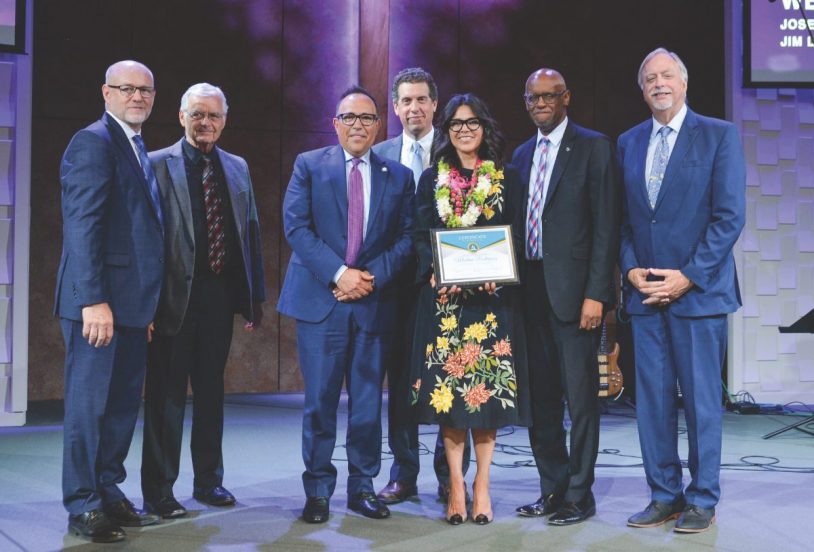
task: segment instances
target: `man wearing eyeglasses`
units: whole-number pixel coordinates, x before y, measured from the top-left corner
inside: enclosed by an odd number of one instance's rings
[[[571,525],[595,515],[596,507],[592,489],[599,439],[598,368],[597,353],[604,314],[614,306],[614,269],[619,240],[620,210],[620,191],[609,138],[575,124],[566,116],[571,95],[561,74],[551,69],[539,69],[528,77],[524,97],[525,108],[539,132],[515,150],[513,159],[528,187],[526,198],[525,304],[533,427],[529,428],[530,442],[540,478],[541,496],[536,502],[516,508],[520,516],[547,517],[549,525]],[[567,404],[571,424],[570,447],[566,448],[566,432],[564,428],[564,400]]]
[[[347,482],[348,508],[372,519],[389,518],[390,512],[374,493],[372,479],[378,474],[381,462],[381,393],[385,362],[391,352],[398,319],[399,275],[412,257],[411,214],[414,190],[412,172],[397,162],[381,158],[370,150],[379,128],[377,106],[370,93],[358,86],[342,93],[333,122],[340,144],[303,153],[297,157],[283,204],[284,233],[293,250],[278,303],[278,312],[296,319],[299,360],[305,387],[305,402],[302,433],[302,450],[305,469],[302,478],[307,499],[302,516],[307,523],[322,523],[329,519],[329,500],[335,489],[337,469],[331,462],[336,440],[336,415],[343,379],[348,393],[348,425],[346,443],[349,476]]]
[[[155,94],[153,73],[141,63],[127,60],[109,66],[102,89],[106,112],[101,119],[74,135],[63,156],[60,169],[62,193],[63,247],[57,276],[55,313],[59,316],[66,348],[64,406],[63,503],[69,514],[69,531],[95,542],[115,542],[126,538],[122,526],[142,526],[156,523],[159,517],[137,510],[117,486],[127,477],[123,464],[129,449],[140,405],[150,325],[156,312],[164,269],[163,218],[158,188],[140,131],[151,112]]]
[[[179,117],[185,136],[173,145],[150,154],[161,192],[165,218],[165,239],[168,261],[151,344],[149,348],[145,393],[144,440],[141,474],[145,508],[165,518],[183,517],[187,511],[174,497],[173,486],[178,477],[188,380],[193,394],[191,452],[194,475],[193,497],[211,506],[232,506],[236,499],[223,485],[224,471],[222,453],[224,390],[224,371],[231,343],[234,314],[239,312],[248,322],[245,327],[249,332],[261,325],[265,295],[258,216],[247,161],[216,146],[227,121],[228,103],[221,89],[205,82],[191,86],[181,97]]]

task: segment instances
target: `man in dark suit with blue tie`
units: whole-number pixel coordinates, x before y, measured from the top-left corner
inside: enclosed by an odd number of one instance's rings
[[[69,531],[97,542],[117,542],[126,536],[121,526],[142,526],[158,522],[158,516],[138,511],[117,486],[126,476],[123,464],[131,443],[140,404],[149,334],[159,297],[164,266],[163,221],[158,189],[140,133],[143,122],[149,117],[155,94],[153,75],[147,67],[135,61],[121,61],[108,68],[102,90],[106,111],[101,119],[74,135],[63,156],[60,171],[62,191],[63,247],[57,278],[55,313],[59,316],[66,348],[63,478],[63,502],[69,513]]]
[[[409,388],[414,383],[409,381],[409,352],[412,346],[415,307],[421,283],[415,281],[415,262],[411,262],[402,277],[399,312],[402,327],[398,329],[394,351],[387,364],[389,394],[388,407],[388,442],[393,458],[388,484],[377,495],[386,504],[398,503],[418,494],[417,477],[420,469],[418,431],[409,402]],[[432,145],[435,134],[433,119],[438,104],[438,89],[432,75],[421,67],[403,69],[395,76],[391,91],[394,112],[399,118],[404,131],[398,136],[375,145],[372,150],[379,156],[399,162],[412,170],[416,187],[422,173],[430,164]],[[434,454],[434,466],[439,485],[438,492],[441,499],[446,500],[449,487],[449,469],[446,459],[442,437],[439,431]],[[464,457],[464,475],[469,465],[469,443],[467,439]]]
[[[524,96],[525,107],[539,132],[515,150],[513,160],[528,187],[524,195],[526,218],[525,287],[526,322],[533,425],[529,429],[530,443],[540,479],[541,495],[536,502],[516,508],[520,516],[547,517],[550,525],[568,525],[582,522],[597,512],[592,488],[599,441],[598,362],[599,329],[605,313],[615,305],[614,270],[619,240],[620,203],[619,182],[609,138],[575,124],[566,115],[571,96],[562,75],[554,69],[538,69],[527,78]],[[571,423],[570,447],[566,448],[566,432],[564,426],[565,402]]]
[[[741,305],[733,249],[745,222],[745,164],[737,128],[731,123],[698,115],[686,106],[688,71],[677,55],[660,47],[647,55],[640,67],[638,81],[653,117],[622,134],[618,141],[618,154],[624,178],[624,208],[619,265],[625,281],[626,311],[631,314],[636,366],[637,416],[644,466],[651,493],[651,504],[628,520],[632,527],[654,527],[676,518],[675,532],[693,533],[707,530],[713,522],[720,493],[719,477],[722,433],[721,400],[721,372],[727,345],[727,316]],[[690,485],[683,488],[682,467],[677,448],[678,411],[676,381],[682,390],[689,448]]]
[[[329,500],[335,489],[337,470],[331,461],[336,439],[336,415],[343,379],[348,393],[348,425],[346,443],[348,466],[348,508],[374,520],[389,517],[390,512],[374,493],[372,480],[379,472],[381,461],[381,393],[385,362],[390,354],[398,320],[399,276],[412,257],[411,214],[414,191],[412,172],[401,164],[383,159],[370,150],[380,125],[375,100],[362,87],[353,87],[341,95],[333,122],[340,144],[303,153],[297,157],[282,207],[285,234],[293,251],[278,303],[278,312],[296,319],[299,359],[305,387],[305,402],[302,433],[303,483],[307,498],[302,517],[308,523],[322,523],[329,519]]]
[[[227,121],[228,105],[221,88],[203,82],[190,87],[182,97],[178,116],[186,135],[174,145],[149,154],[161,192],[164,215],[167,270],[155,320],[155,331],[149,348],[145,396],[144,442],[141,473],[145,508],[168,519],[184,516],[187,510],[174,498],[173,486],[178,477],[188,381],[193,391],[193,415],[190,447],[194,472],[193,497],[212,506],[232,506],[236,499],[223,485],[224,371],[230,348],[235,313],[241,313],[248,322],[246,330],[253,330],[262,320],[265,291],[257,211],[247,161],[216,146]]]

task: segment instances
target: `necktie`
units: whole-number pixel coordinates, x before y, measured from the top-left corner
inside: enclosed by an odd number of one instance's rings
[[[647,184],[648,197],[651,208],[655,207],[658,196],[668,162],[670,152],[667,137],[672,129],[668,126],[664,126],[658,131],[659,141],[656,147],[650,175]]]
[[[225,236],[222,200],[217,191],[217,183],[213,163],[208,157],[203,156],[203,164],[202,183],[206,216],[208,251],[208,264],[211,271],[216,274],[220,273],[223,267],[225,258]]]
[[[348,230],[347,245],[345,259],[346,266],[351,267],[355,265],[363,240],[364,206],[364,202],[363,181],[361,172],[357,166],[363,161],[359,158],[353,158],[348,180]]]
[[[163,227],[163,215],[161,207],[160,197],[158,184],[149,159],[143,139],[140,134],[133,135],[133,142],[136,144],[143,173],[148,184],[149,188],[150,197],[156,211],[158,217]]]
[[[423,160],[422,156],[423,148],[419,142],[414,142],[412,148],[413,155],[411,162],[411,168],[413,172],[414,176],[414,181],[417,188],[417,186],[421,175],[423,171]]]
[[[527,230],[527,249],[526,253],[528,259],[542,259],[541,234],[541,217],[543,201],[543,191],[545,178],[547,150],[550,142],[546,137],[542,137],[539,144],[539,154],[538,169],[532,192],[528,213]]]

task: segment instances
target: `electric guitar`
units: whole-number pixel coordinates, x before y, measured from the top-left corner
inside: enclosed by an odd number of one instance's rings
[[[613,348],[610,352],[607,336],[606,323],[603,319],[601,330],[601,339],[598,352],[599,378],[599,387],[598,396],[601,398],[610,398],[614,399],[618,398],[623,390],[623,375],[617,363],[619,354],[619,343],[614,343]]]

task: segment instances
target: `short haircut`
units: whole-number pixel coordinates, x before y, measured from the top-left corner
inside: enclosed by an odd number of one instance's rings
[[[224,114],[228,114],[228,104],[225,96],[221,88],[204,82],[195,84],[189,87],[182,97],[180,105],[180,110],[186,112],[188,109],[190,96],[206,97],[210,97],[214,96],[218,97],[222,100],[224,108]]]
[[[123,60],[111,64],[107,69],[105,73],[105,84],[110,85],[112,76],[118,71],[125,67],[132,67],[136,66],[139,67],[149,74],[151,80],[154,82],[154,77],[152,71],[147,66],[140,62],[133,60]]]
[[[343,100],[347,97],[354,94],[359,94],[367,96],[373,102],[376,113],[378,116],[378,105],[373,95],[365,88],[360,85],[353,85],[348,88],[342,92],[336,106],[335,114],[338,115],[339,113],[339,107]]]
[[[432,101],[438,101],[438,91],[437,86],[431,74],[420,67],[404,68],[395,76],[391,91],[391,98],[394,104],[399,100],[398,92],[399,86],[404,83],[427,83],[429,90],[429,94]]]
[[[688,83],[688,72],[686,66],[676,53],[669,51],[663,47],[659,47],[648,54],[641,63],[638,74],[638,84],[643,91],[644,85],[643,71],[648,62],[656,56],[662,54],[669,56],[676,62],[679,68],[682,78],[685,83]]]

